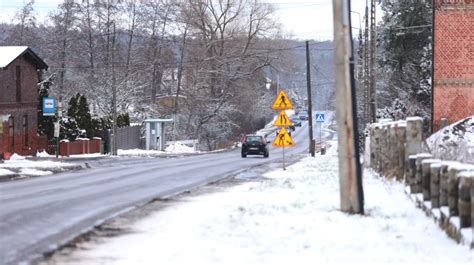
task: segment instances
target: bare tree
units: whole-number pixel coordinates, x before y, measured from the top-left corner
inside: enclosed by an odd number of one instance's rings
[[[59,72],[58,89],[57,94],[60,102],[68,91],[65,90],[66,69],[69,61],[69,49],[71,46],[71,41],[74,35],[74,29],[77,17],[76,14],[77,10],[77,6],[73,0],[66,0],[60,5],[58,10],[49,16],[53,23],[53,33],[56,37],[55,41],[52,45],[51,49],[59,51],[56,61],[60,66],[55,68]]]
[[[25,45],[30,46],[34,43],[36,36],[37,22],[36,18],[34,14],[34,0],[30,0],[25,3],[16,13],[12,21],[17,24],[15,26],[9,33],[9,37],[7,38],[7,42],[11,44],[20,45]]]
[[[241,99],[250,93],[254,95],[255,90],[264,89],[264,80],[260,84],[257,77],[261,73],[261,69],[270,63],[269,56],[259,48],[259,39],[269,33],[274,25],[270,17],[272,10],[269,5],[262,4],[257,1],[225,0],[218,1],[202,0],[183,3],[183,14],[189,18],[190,30],[193,41],[189,53],[192,62],[192,66],[187,73],[187,102],[189,117],[195,137],[202,137],[206,138],[215,136],[217,131],[219,135],[225,135],[238,130],[242,121],[233,120],[233,115],[245,110],[240,109]],[[257,103],[258,95],[250,101]]]

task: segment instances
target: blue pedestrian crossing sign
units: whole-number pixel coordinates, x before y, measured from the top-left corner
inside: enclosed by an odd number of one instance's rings
[[[316,113],[316,122],[324,122],[325,120],[325,114],[323,113]]]

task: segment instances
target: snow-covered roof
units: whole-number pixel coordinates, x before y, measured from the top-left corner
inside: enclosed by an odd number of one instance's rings
[[[26,54],[27,58],[28,59],[39,69],[47,69],[48,67],[45,62],[38,57],[31,49],[26,46],[0,46],[0,68],[3,69],[7,67],[16,59],[21,56],[25,54]]]
[[[29,48],[26,46],[0,46],[0,67],[3,68],[7,67],[7,66],[19,56]]]

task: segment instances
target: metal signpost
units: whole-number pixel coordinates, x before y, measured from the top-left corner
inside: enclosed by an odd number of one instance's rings
[[[274,123],[274,127],[275,126],[281,127],[274,140],[272,144],[273,146],[282,147],[283,157],[283,170],[286,170],[285,165],[285,146],[294,146],[294,142],[290,134],[286,131],[285,127],[293,125],[286,113],[285,110],[294,108],[290,100],[284,91],[280,90],[279,94],[277,96],[272,105],[272,110],[280,110],[280,113]]]
[[[316,121],[319,125],[319,138],[320,154],[322,155],[322,123],[324,123],[325,119],[325,114],[323,113],[316,113]]]
[[[56,158],[58,158],[59,154],[59,144],[60,126],[59,122],[60,118],[62,115],[62,113],[60,109],[61,108],[61,104],[57,102],[56,98],[52,97],[43,97],[43,102],[42,106],[43,116],[55,116],[56,118],[56,122],[54,122],[54,136],[56,139]]]

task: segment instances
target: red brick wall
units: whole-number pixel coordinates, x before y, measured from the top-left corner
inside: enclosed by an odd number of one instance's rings
[[[3,93],[0,93],[0,104],[7,103],[16,103],[16,67],[17,65],[21,67],[21,96],[22,94],[21,102],[26,103],[37,102],[37,90],[38,76],[36,67],[26,60],[23,57],[18,58],[11,64],[5,69],[0,69],[0,91]]]
[[[474,1],[458,1],[450,0],[440,4],[440,1],[436,1],[434,28],[434,61],[433,118],[435,131],[439,128],[439,123],[441,118],[447,118],[450,123],[474,114]]]
[[[38,76],[36,67],[23,58],[18,58],[10,65],[5,69],[0,69],[0,114],[8,114],[12,116],[14,120],[14,143],[13,148],[9,142],[10,138],[8,125],[8,121],[4,125],[4,133],[1,138],[1,143],[3,152],[13,152],[22,155],[31,155],[36,153],[37,145],[37,90]],[[18,64],[21,68],[21,101],[17,103],[16,92],[16,67]],[[24,133],[23,118],[26,114],[27,118],[28,132],[28,138],[26,142]]]
[[[435,0],[435,3],[437,6],[446,5],[446,6],[455,4],[456,5],[462,5],[474,3],[474,0]]]

